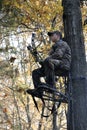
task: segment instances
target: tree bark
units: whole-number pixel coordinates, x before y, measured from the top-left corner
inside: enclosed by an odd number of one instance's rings
[[[87,100],[86,91],[87,93],[86,86],[86,64],[85,51],[84,42],[82,26],[82,19],[80,7],[80,0],[63,0],[63,7],[64,11],[63,15],[64,29],[65,38],[71,48],[72,56],[71,73],[71,81],[69,82],[72,82],[72,95],[70,104],[69,109],[68,126],[68,130],[87,130]],[[69,87],[71,87],[70,85]]]

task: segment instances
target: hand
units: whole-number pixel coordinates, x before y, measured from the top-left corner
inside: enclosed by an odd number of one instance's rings
[[[39,64],[42,65],[43,65],[43,60],[38,60]]]

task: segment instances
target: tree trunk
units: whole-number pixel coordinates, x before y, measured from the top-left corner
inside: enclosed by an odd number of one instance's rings
[[[87,130],[87,100],[86,91],[87,93],[86,86],[86,64],[85,51],[83,35],[82,26],[82,19],[80,7],[80,0],[63,0],[63,4],[64,12],[63,16],[64,26],[64,32],[66,41],[67,41],[71,48],[72,54],[71,74],[72,90],[72,95],[69,110],[68,130]]]

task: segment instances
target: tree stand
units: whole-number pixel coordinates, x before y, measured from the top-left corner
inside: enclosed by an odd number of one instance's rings
[[[43,114],[44,117],[47,117],[54,112],[54,104],[57,104],[57,110],[61,104],[62,103],[66,103],[70,104],[71,103],[72,88],[70,80],[70,72],[68,75],[60,76],[58,76],[58,81],[56,81],[56,84],[58,87],[58,90],[56,86],[56,90],[55,88],[52,88],[45,83],[44,83],[37,88],[32,90],[30,89],[27,90],[27,93],[31,95],[33,99],[35,105],[38,111],[39,111],[38,105],[35,99],[36,98],[40,98],[43,104],[44,108],[48,109],[48,111],[52,112],[48,115],[45,115]],[[59,80],[61,76],[63,81],[62,80],[62,84],[58,82],[60,81]],[[72,110],[70,109],[72,108],[68,107],[69,111]],[[61,87],[64,89],[62,91]],[[69,118],[67,115],[67,119]],[[63,88],[62,85],[63,83]],[[72,105],[68,105],[70,106]],[[48,102],[50,103],[47,103]]]

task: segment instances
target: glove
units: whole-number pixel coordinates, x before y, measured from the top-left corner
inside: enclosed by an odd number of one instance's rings
[[[39,64],[42,65],[43,65],[43,60],[38,60]]]

